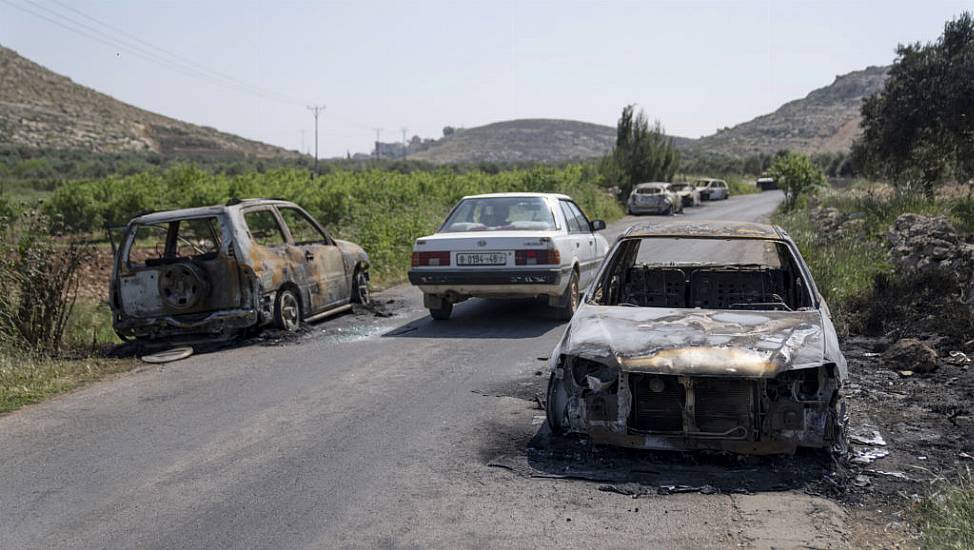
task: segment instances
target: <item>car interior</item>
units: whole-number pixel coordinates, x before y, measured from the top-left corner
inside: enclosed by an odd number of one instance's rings
[[[753,239],[703,239],[643,238],[624,241],[609,261],[603,277],[593,293],[593,301],[598,304],[632,307],[651,307],[793,311],[814,305],[803,275],[786,244],[777,241]],[[720,248],[722,254],[694,255],[693,250],[713,250],[714,245]],[[727,261],[704,259],[722,256],[734,259]]]

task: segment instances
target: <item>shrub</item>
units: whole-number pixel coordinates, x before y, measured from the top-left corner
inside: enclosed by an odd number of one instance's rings
[[[81,263],[91,259],[91,248],[80,240],[56,238],[49,233],[51,220],[33,211],[23,214],[22,222],[16,229],[18,234],[14,235],[14,228],[9,228],[0,247],[0,287],[4,290],[0,295],[0,336],[10,345],[46,354],[53,354],[60,350],[65,330],[75,302],[79,280],[78,269]]]

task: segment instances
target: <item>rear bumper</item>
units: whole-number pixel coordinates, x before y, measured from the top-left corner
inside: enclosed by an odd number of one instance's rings
[[[114,321],[114,329],[120,336],[152,339],[194,335],[224,335],[235,329],[243,328],[257,324],[259,319],[258,311],[252,309],[229,309],[200,314],[173,315],[145,318],[127,317]]]
[[[411,270],[408,275],[410,283],[418,287],[427,294],[466,296],[496,297],[539,296],[561,296],[568,281],[571,266],[561,268],[544,269],[490,270],[449,269],[427,270]]]
[[[637,214],[662,213],[673,207],[671,204],[666,203],[661,205],[644,205],[632,204],[628,207],[631,213]]]

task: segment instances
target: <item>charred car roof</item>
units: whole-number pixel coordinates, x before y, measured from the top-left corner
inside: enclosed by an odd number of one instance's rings
[[[236,209],[247,207],[263,205],[275,205],[297,207],[293,202],[276,199],[243,199],[245,200],[233,201],[225,205],[217,205],[162,211],[143,214],[132,219],[130,223],[139,224],[154,224],[179,219],[212,216],[220,215]]]
[[[780,227],[771,225],[747,222],[727,221],[687,221],[685,222],[650,222],[633,225],[621,235],[619,239],[628,238],[654,238],[658,237],[679,238],[741,238],[764,239],[786,239],[787,235]]]

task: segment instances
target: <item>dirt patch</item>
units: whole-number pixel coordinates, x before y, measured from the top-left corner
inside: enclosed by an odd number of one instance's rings
[[[882,352],[888,344],[886,339],[861,337],[846,340],[843,347],[850,366],[850,382],[846,390],[850,421],[850,447],[853,453],[875,450],[875,460],[861,463],[849,461],[842,485],[843,491],[836,496],[866,522],[906,541],[914,540],[917,534],[908,522],[917,504],[932,488],[931,484],[944,477],[952,478],[974,464],[974,420],[971,403],[974,396],[974,367],[972,349],[939,350],[941,358],[935,372],[904,374],[884,363]],[[863,544],[871,544],[867,537],[875,531],[866,529]]]

